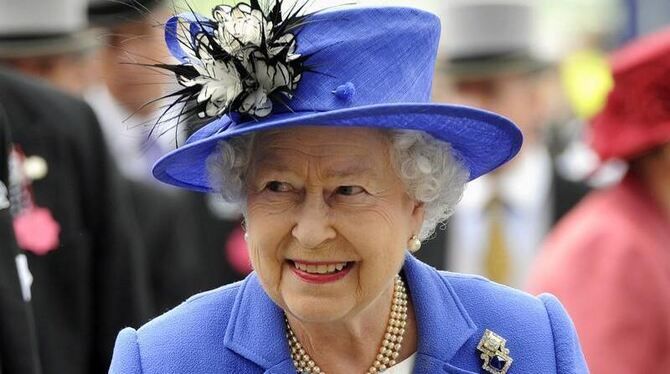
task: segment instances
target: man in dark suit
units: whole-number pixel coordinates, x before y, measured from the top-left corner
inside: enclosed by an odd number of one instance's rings
[[[0,211],[0,262],[1,292],[0,359],[3,373],[102,373],[108,367],[115,335],[123,326],[137,326],[149,318],[152,301],[148,291],[142,243],[133,216],[127,203],[126,191],[109,157],[97,122],[90,108],[80,101],[10,72],[0,69],[0,100],[6,113],[3,127],[9,127],[12,137],[10,172],[11,178],[4,177],[3,184],[7,187],[11,208]]]
[[[532,5],[508,0],[488,0],[473,2],[455,2],[447,7],[444,29],[446,43],[440,72],[442,76],[436,80],[436,99],[473,106],[500,113],[514,121],[522,130],[525,144],[518,156],[506,166],[469,184],[460,203],[445,230],[438,230],[434,238],[426,242],[417,256],[435,267],[460,272],[481,274],[495,281],[516,287],[522,287],[532,260],[542,240],[553,224],[586,193],[587,187],[562,177],[555,167],[553,157],[547,146],[546,127],[550,114],[545,92],[550,65],[535,54],[532,42],[534,17]]]
[[[45,4],[31,0],[14,4],[0,15],[0,36],[0,62],[28,75],[39,77],[62,90],[81,95],[84,88],[88,88],[87,93],[97,92],[89,102],[95,111],[115,167],[120,170],[137,228],[143,242],[147,277],[149,281],[154,308],[150,315],[156,315],[179,304],[192,294],[238,280],[246,274],[231,265],[226,253],[228,234],[240,224],[238,219],[224,219],[209,213],[209,208],[200,194],[186,193],[158,185],[151,176],[151,164],[167,150],[148,136],[153,108],[139,108],[146,102],[163,95],[150,68],[127,63],[137,61],[134,57],[143,56],[151,64],[165,54],[160,31],[155,27],[156,21],[167,17],[167,2],[156,0],[135,0],[131,1],[105,0],[94,1],[89,5],[86,0],[71,0],[66,4]],[[86,75],[88,68],[98,65],[90,61],[97,62],[104,67],[104,85],[99,86],[94,74]],[[55,12],[64,15],[50,24],[47,32],[40,21]],[[215,232],[219,235],[215,238],[203,232]],[[95,31],[86,28],[87,23],[96,27]],[[105,46],[100,49],[91,39]],[[103,44],[103,35],[111,36]],[[86,19],[87,8],[91,19]],[[115,89],[106,89],[109,84]]]
[[[9,159],[11,143],[9,131],[9,123],[3,107],[0,104],[0,236],[1,240],[0,251],[0,373],[24,373],[31,374],[40,372],[38,352],[33,312],[30,303],[26,302],[22,290],[22,281],[17,264],[17,258],[22,254],[15,241],[10,212],[9,179]]]
[[[174,148],[176,131],[166,131],[177,122],[169,119],[179,113],[180,107],[162,117],[167,123],[158,124],[154,135],[165,132],[163,136],[149,136],[149,131],[162,114],[161,101],[155,105],[142,105],[166,94],[164,85],[156,84],[162,80],[151,69],[132,62],[152,64],[164,60],[168,52],[165,46],[163,28],[155,26],[168,18],[170,2],[163,0],[92,0],[88,6],[89,23],[102,30],[104,35],[109,35],[104,46],[97,52],[103,73],[102,78],[90,86],[84,97],[98,116],[108,146],[121,172],[132,184],[132,199],[151,258],[152,283],[159,311],[169,310],[193,294],[239,280],[250,271],[249,261],[235,261],[242,255],[246,256],[246,249],[236,245],[243,234],[239,232],[241,213],[224,208],[213,196],[178,190],[156,181],[151,174],[151,168],[156,159]],[[181,123],[178,130],[184,130],[188,123]]]

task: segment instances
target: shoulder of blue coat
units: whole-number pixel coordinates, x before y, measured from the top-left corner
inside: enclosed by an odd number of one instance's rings
[[[144,373],[168,373],[189,372],[196,373],[219,372],[234,372],[240,370],[251,372],[249,368],[242,369],[242,366],[251,364],[232,359],[235,355],[225,347],[224,340],[232,309],[238,293],[243,285],[243,281],[193,296],[175,308],[152,320],[137,330],[136,339]]]
[[[479,326],[483,324],[503,326],[513,326],[524,331],[524,326],[548,326],[549,322],[547,311],[545,305],[541,299],[525,292],[493,282],[483,277],[475,275],[461,274],[440,271],[441,278],[450,285],[473,321]]]
[[[546,318],[546,313],[543,302],[537,297],[517,289],[496,283],[478,275],[454,273],[442,271],[439,271],[440,276],[451,286],[457,294],[461,302],[468,306],[476,307],[475,310],[480,310],[486,314],[490,313],[489,308],[498,310],[503,309],[519,309],[525,312],[534,311],[541,311]],[[471,315],[474,311],[470,310]]]
[[[194,295],[176,307],[161,315],[155,318],[140,328],[138,332],[142,334],[148,333],[155,329],[165,329],[173,325],[178,325],[192,321],[198,321],[212,314],[216,315],[218,319],[227,319],[231,310],[239,289],[244,281],[240,281],[211,290]]]
[[[514,360],[513,366],[517,369],[530,370],[536,372],[552,372],[556,369],[558,362],[554,330],[567,328],[562,325],[555,325],[550,317],[548,309],[543,300],[519,290],[492,282],[480,276],[440,272],[442,279],[451,286],[463,307],[478,329],[469,342],[461,349],[459,361],[469,365],[481,365],[481,360],[478,356],[477,345],[487,329],[506,339],[506,346],[510,351],[510,355]],[[561,320],[569,319],[563,310],[554,309],[556,314],[562,316]],[[571,332],[558,332],[568,340],[572,339]]]

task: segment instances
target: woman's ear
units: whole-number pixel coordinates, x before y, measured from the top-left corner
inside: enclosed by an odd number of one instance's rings
[[[418,236],[421,230],[423,224],[425,213],[425,206],[424,202],[413,200],[413,207],[411,215],[411,228],[412,232]]]

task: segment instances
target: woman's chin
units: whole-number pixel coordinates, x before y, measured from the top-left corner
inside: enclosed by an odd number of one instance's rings
[[[337,319],[346,314],[351,308],[347,306],[346,296],[324,295],[287,292],[285,289],[282,293],[282,298],[285,305],[285,310],[292,315],[302,321],[309,322],[325,322]]]
[[[305,323],[330,323],[344,319],[351,311],[351,308],[341,302],[320,300],[315,302],[312,298],[308,300],[304,300],[286,301],[287,312],[293,317]]]

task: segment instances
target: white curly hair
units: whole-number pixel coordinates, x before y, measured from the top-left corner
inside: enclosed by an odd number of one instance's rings
[[[438,224],[446,221],[453,213],[455,206],[461,198],[466,184],[469,178],[469,172],[453,155],[452,147],[447,143],[436,139],[423,131],[403,130],[384,130],[390,137],[392,163],[398,175],[404,183],[410,196],[424,204],[425,212],[424,220],[418,237],[421,241],[430,237]],[[227,202],[237,204],[244,213],[246,206],[246,198],[245,177],[251,157],[255,134],[254,133],[219,142],[218,151],[208,158],[208,168],[211,184]]]

